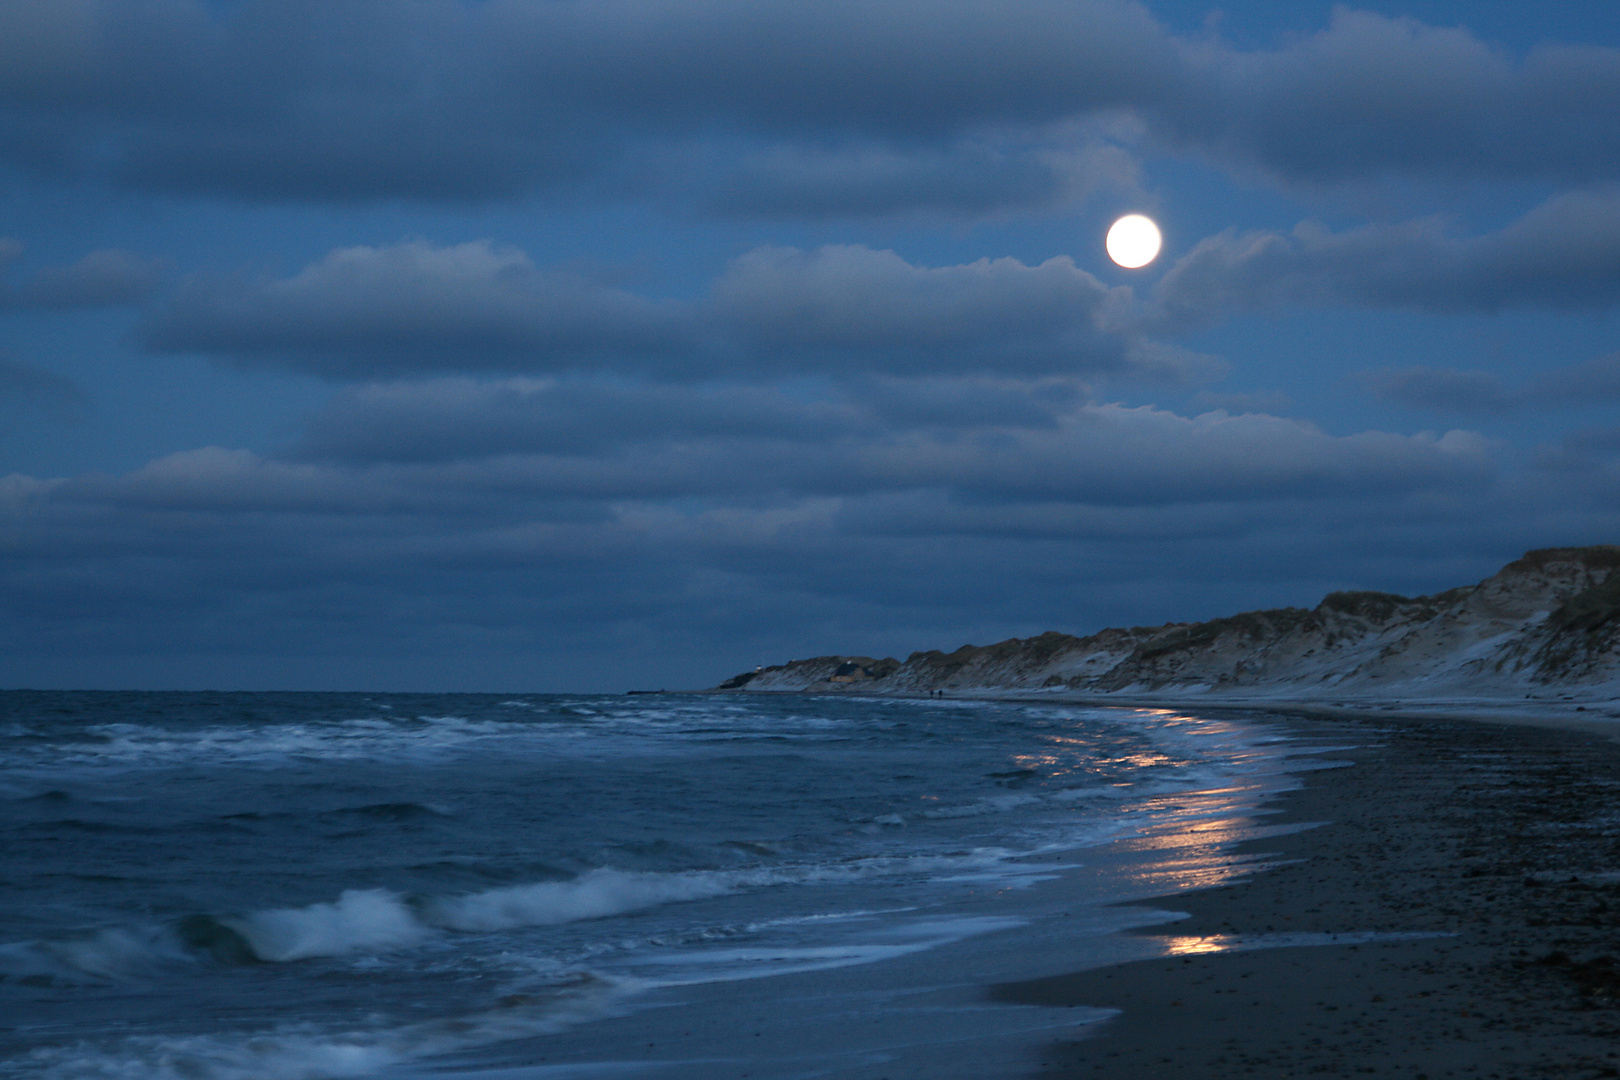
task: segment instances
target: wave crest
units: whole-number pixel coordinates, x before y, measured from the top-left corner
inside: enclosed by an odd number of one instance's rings
[[[218,920],[243,936],[257,959],[272,962],[284,962],[322,956],[336,956],[354,952],[380,952],[417,944],[430,933],[399,895],[383,889],[343,891],[336,902],[318,903],[304,907],[263,911],[239,918]]]
[[[718,875],[634,873],[599,867],[572,881],[539,883],[495,889],[480,893],[430,901],[422,905],[423,915],[435,925],[458,931],[489,931],[558,924],[610,916],[669,903],[719,896],[732,891],[732,884]]]

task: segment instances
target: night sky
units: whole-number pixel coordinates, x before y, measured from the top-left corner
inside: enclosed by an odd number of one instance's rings
[[[703,686],[754,665],[831,652],[881,654],[1313,603],[1335,588],[1425,593],[1478,580],[1530,547],[1620,542],[1620,6],[1612,1],[1367,4],[901,0],[0,0],[0,687],[574,691]],[[1135,211],[1160,223],[1164,252],[1140,271],[1115,267],[1102,246],[1110,222]]]

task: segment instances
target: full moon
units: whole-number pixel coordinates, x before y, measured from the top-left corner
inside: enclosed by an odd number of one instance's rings
[[[1106,238],[1106,249],[1111,259],[1121,267],[1134,269],[1142,267],[1153,261],[1159,252],[1162,241],[1160,230],[1152,220],[1143,215],[1131,214],[1119,218],[1111,227]]]

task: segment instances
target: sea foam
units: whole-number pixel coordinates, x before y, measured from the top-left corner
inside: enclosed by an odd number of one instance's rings
[[[480,933],[565,924],[730,894],[739,890],[793,884],[835,883],[900,873],[947,874],[976,870],[986,873],[1017,853],[1003,849],[979,849],[954,855],[867,859],[832,865],[812,865],[736,871],[640,872],[597,867],[572,880],[529,883],[456,896],[412,897],[382,889],[344,891],[336,901],[265,911],[217,921],[243,937],[256,960],[279,962],[363,952],[384,952],[419,944],[436,931]],[[1016,877],[1029,868],[1009,868],[1008,876]]]
[[[219,920],[239,933],[247,942],[257,959],[280,962],[350,953],[386,951],[419,943],[430,933],[399,895],[383,889],[344,891],[335,902],[263,911],[242,918]]]
[[[124,980],[150,975],[163,968],[194,962],[194,958],[166,928],[155,926],[140,927],[108,927],[84,934],[46,941],[24,941],[0,945],[0,975],[15,978],[45,978],[71,982]]]
[[[494,931],[530,926],[553,925],[614,915],[668,903],[713,897],[732,891],[735,885],[718,874],[660,874],[628,872],[599,867],[572,881],[544,882],[496,889],[459,897],[431,900],[420,905],[422,915],[435,925],[458,931]]]
[[[671,903],[723,895],[741,884],[736,875],[700,873],[656,874],[597,868],[569,881],[539,882],[450,897],[410,897],[384,889],[346,890],[333,902],[262,911],[217,921],[242,937],[255,959],[278,963],[325,956],[385,952],[420,944],[436,931],[486,932],[555,925],[611,916]]]
[[[1037,868],[1007,864],[1018,853],[1004,849],[977,849],[952,855],[873,858],[838,863],[743,870],[660,873],[595,868],[572,880],[529,883],[452,896],[412,896],[381,888],[344,890],[336,900],[227,916],[192,915],[169,926],[113,927],[65,939],[0,944],[0,974],[102,981],[138,978],[207,956],[225,964],[292,962],[317,958],[388,953],[417,946],[442,933],[487,933],[566,924],[730,894],[742,890],[789,885],[837,884],[900,874],[922,874],[942,880],[1005,880],[1016,885]]]
[[[634,987],[584,974],[565,985],[491,1009],[420,1023],[324,1031],[311,1024],[262,1031],[188,1036],[132,1036],[102,1047],[86,1043],[46,1047],[0,1064],[0,1076],[25,1076],[33,1080],[334,1080],[367,1075],[401,1062],[505,1041],[555,1033],[603,1017],[619,1014]]]

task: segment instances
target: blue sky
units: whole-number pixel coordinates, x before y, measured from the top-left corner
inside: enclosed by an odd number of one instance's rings
[[[1475,580],[1531,547],[1616,541],[1620,536],[1620,17],[1613,3],[1208,3],[534,0],[363,2],[6,0],[0,27],[0,686],[132,688],[588,690],[709,685],[742,668],[825,652],[897,654],[1057,629],[1079,633],[1315,601],[1338,587],[1421,593]],[[1132,211],[1161,223],[1165,251],[1141,271],[1113,267],[1102,248],[1109,222]]]

